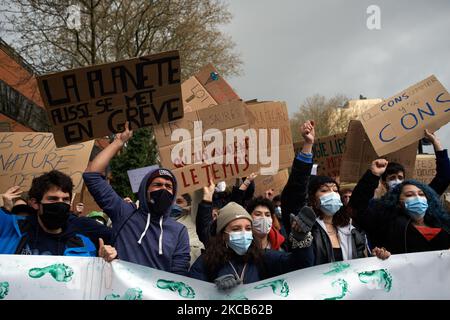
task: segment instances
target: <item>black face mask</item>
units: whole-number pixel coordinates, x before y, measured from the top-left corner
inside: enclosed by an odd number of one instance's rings
[[[40,218],[45,227],[50,230],[54,230],[63,227],[66,223],[69,216],[70,209],[70,205],[66,203],[60,202],[50,203],[42,204],[43,212]]]
[[[173,196],[170,192],[165,189],[159,189],[161,190],[154,191],[149,193],[150,200],[148,202],[148,206],[151,214],[154,214],[160,216],[168,212],[171,207],[173,200]]]

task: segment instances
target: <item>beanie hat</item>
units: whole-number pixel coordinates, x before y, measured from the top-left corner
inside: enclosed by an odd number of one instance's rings
[[[309,181],[308,188],[308,195],[310,200],[313,199],[315,194],[319,188],[323,185],[330,183],[334,183],[337,187],[339,193],[339,185],[333,178],[326,176],[311,176]]]
[[[250,214],[240,205],[234,202],[230,202],[218,211],[216,234],[220,233],[230,222],[239,219],[243,218],[248,219],[251,223],[253,220]]]
[[[171,171],[167,169],[161,168],[162,169],[157,169],[152,172],[149,177],[147,181],[147,187],[146,185],[147,189],[151,183],[155,178],[160,177],[162,177],[171,180],[173,184],[173,190],[176,190],[176,180],[174,176]]]

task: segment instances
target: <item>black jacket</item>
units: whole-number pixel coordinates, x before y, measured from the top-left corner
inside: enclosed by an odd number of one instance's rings
[[[388,208],[377,202],[369,206],[365,203],[373,196],[374,191],[378,185],[379,177],[372,174],[369,169],[360,180],[354,190],[349,205],[353,208],[354,218],[362,229],[366,231],[370,242],[371,246],[385,247],[393,254],[439,250],[450,248],[450,236],[444,229],[434,238],[430,241],[426,240],[415,227],[411,224],[411,220],[405,211],[400,207],[396,207]],[[425,223],[431,227],[437,227],[436,223],[431,216],[425,215]]]
[[[281,194],[282,219],[288,234],[290,233],[290,213],[298,214],[302,207],[306,205],[308,185],[312,164],[304,162],[298,159],[294,159],[292,170],[287,183]],[[335,259],[333,254],[331,242],[325,230],[316,222],[311,231],[314,238],[312,246],[315,258],[315,265],[333,262]],[[352,229],[352,258],[361,258],[366,257],[365,251],[366,245],[366,237],[360,230]],[[341,210],[345,210],[343,207]]]

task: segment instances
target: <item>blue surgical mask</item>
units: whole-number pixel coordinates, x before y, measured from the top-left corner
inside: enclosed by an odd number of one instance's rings
[[[410,217],[414,219],[418,219],[423,218],[428,208],[427,197],[418,196],[416,197],[408,198],[405,202],[405,208]]]
[[[171,217],[176,219],[177,218],[183,213],[183,208],[180,206],[176,204],[173,204],[171,210],[170,215]]]
[[[228,245],[239,255],[244,255],[247,251],[253,240],[253,236],[252,231],[240,231],[238,232],[230,232],[229,234],[229,238]]]
[[[329,216],[333,216],[343,205],[341,201],[340,195],[336,192],[331,192],[320,197],[320,208],[322,212]]]
[[[402,183],[402,181],[398,179],[394,180],[392,180],[387,182],[389,189],[390,190],[391,190],[396,186]]]

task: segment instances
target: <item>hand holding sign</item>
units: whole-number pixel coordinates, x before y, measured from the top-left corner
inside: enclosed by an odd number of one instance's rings
[[[430,130],[425,129],[425,138],[427,139],[433,144],[435,151],[442,151],[443,149],[442,145],[441,145],[440,141],[436,135],[432,132],[428,131]]]
[[[385,172],[388,162],[386,159],[377,159],[372,162],[370,169],[373,174],[377,176],[380,176]]]
[[[209,185],[210,186],[207,186],[203,187],[203,200],[210,202],[212,202],[214,191],[215,189],[215,185],[213,180],[211,178]]]
[[[132,136],[133,135],[133,131],[131,130],[129,130],[129,124],[128,120],[125,124],[125,128],[124,132],[120,133],[117,133],[115,136],[115,141],[116,141],[123,146]]]

